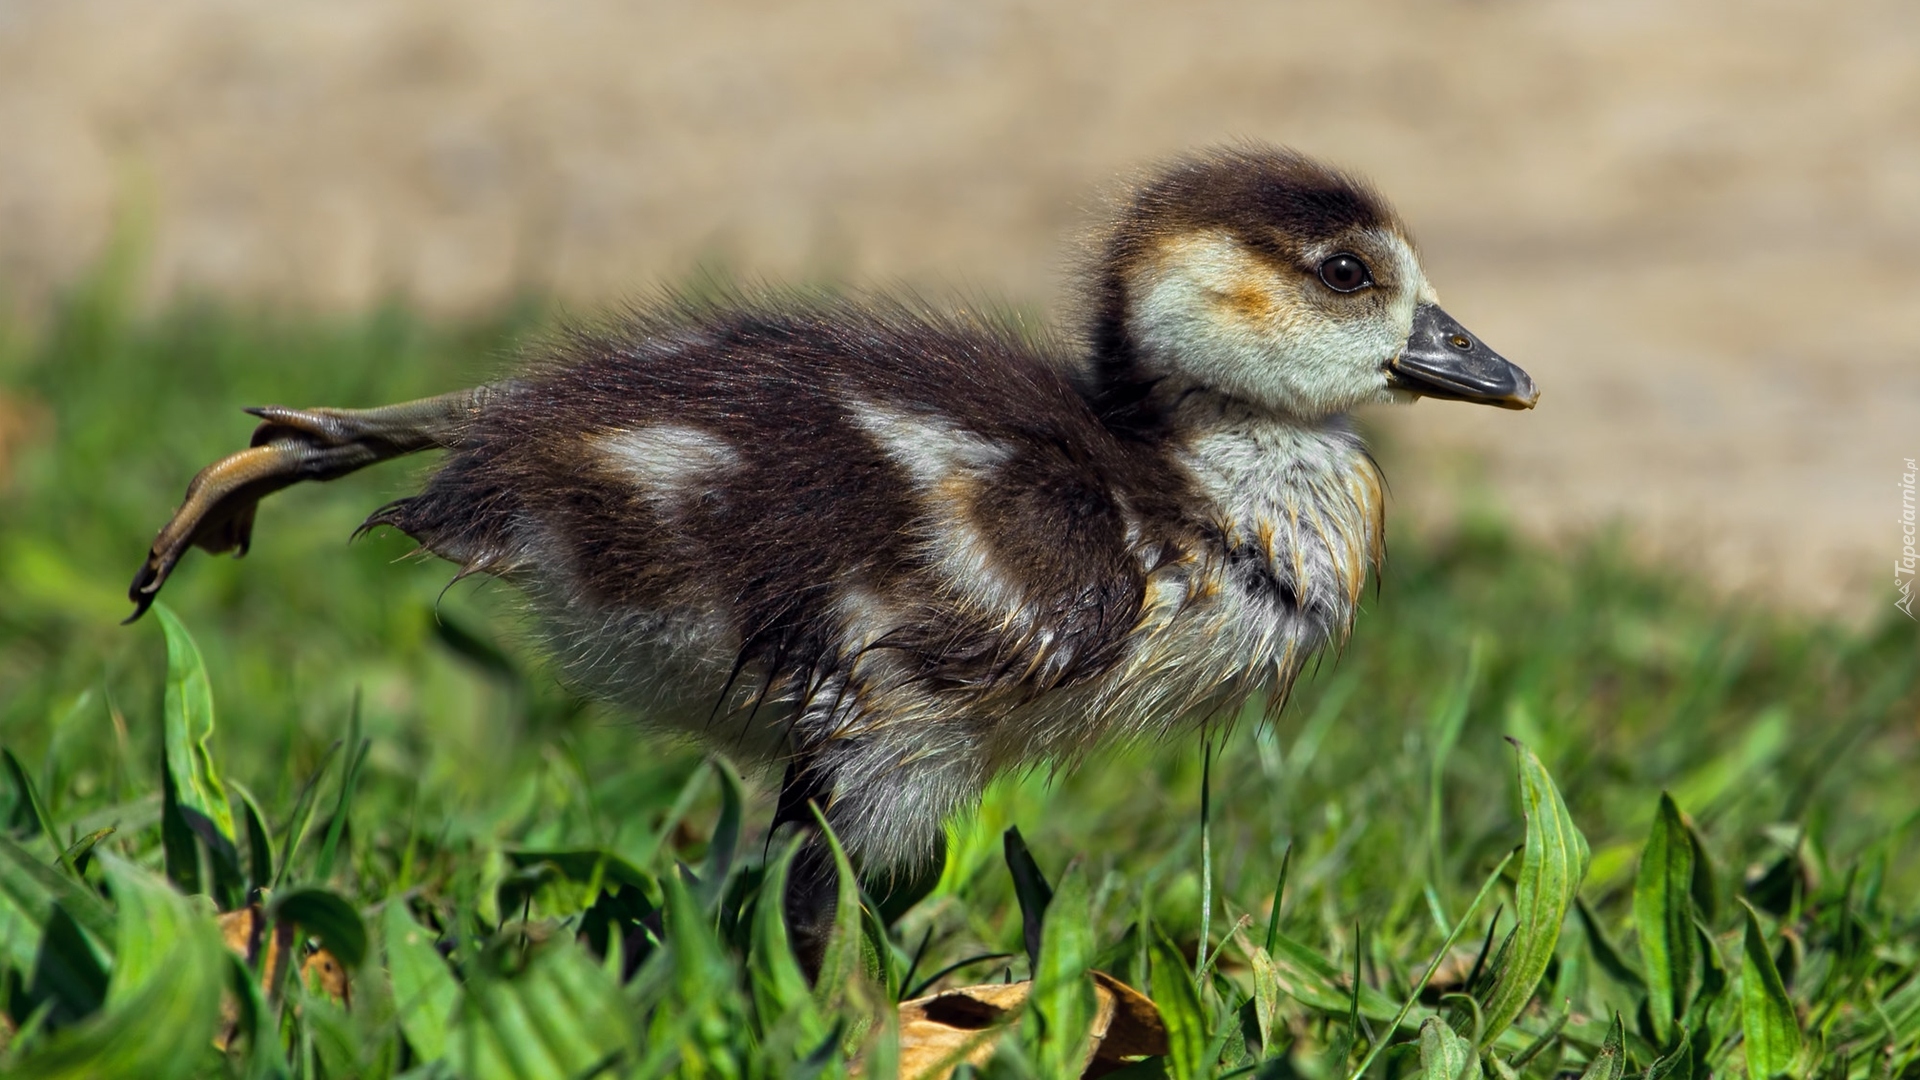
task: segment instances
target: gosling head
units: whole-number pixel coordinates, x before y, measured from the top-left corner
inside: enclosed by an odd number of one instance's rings
[[[1430,396],[1524,409],[1533,407],[1539,396],[1528,374],[1495,353],[1440,308],[1403,223],[1382,198],[1364,183],[1288,150],[1243,146],[1179,160],[1137,187],[1108,238],[1096,280],[1093,337],[1096,400],[1111,414],[1124,414],[1153,399],[1167,404],[1196,390],[1220,394],[1305,420],[1343,412],[1360,405]]]

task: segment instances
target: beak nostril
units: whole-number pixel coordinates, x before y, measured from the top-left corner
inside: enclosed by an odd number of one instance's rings
[[[1470,349],[1472,344],[1471,339],[1461,334],[1453,334],[1447,340],[1449,345],[1456,349],[1464,351]]]

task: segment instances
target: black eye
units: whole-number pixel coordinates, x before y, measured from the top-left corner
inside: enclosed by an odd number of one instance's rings
[[[1352,254],[1342,253],[1329,258],[1319,266],[1319,276],[1323,283],[1337,292],[1350,293],[1372,284],[1373,280],[1365,264]]]

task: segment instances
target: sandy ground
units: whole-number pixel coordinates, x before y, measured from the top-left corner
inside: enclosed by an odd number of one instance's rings
[[[1239,135],[1286,142],[1371,174],[1412,220],[1449,309],[1532,372],[1546,393],[1539,411],[1522,415],[1431,403],[1377,418],[1402,450],[1394,485],[1399,511],[1433,522],[1466,496],[1491,498],[1533,533],[1554,537],[1620,521],[1650,550],[1768,602],[1858,617],[1892,607],[1902,460],[1920,453],[1920,9],[1909,0],[1548,3],[1384,0],[1340,7],[1267,1],[1032,5],[995,0],[787,4],[494,0],[0,0],[0,289],[27,307],[98,258],[118,219],[146,232],[150,296],[208,293],[345,309],[398,293],[440,310],[473,309],[530,284],[586,306],[627,296],[704,261],[771,277],[820,274],[1057,306],[1072,244],[1131,166],[1179,149]]]

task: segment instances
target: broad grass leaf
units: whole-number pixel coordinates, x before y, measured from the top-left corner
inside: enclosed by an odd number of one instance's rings
[[[1166,1065],[1172,1080],[1191,1080],[1206,1074],[1205,1054],[1209,1039],[1207,1019],[1194,984],[1190,963],[1170,940],[1156,931],[1152,946],[1152,999],[1160,1010],[1167,1034],[1168,1048]]]
[[[1616,1013],[1605,1039],[1580,1076],[1580,1080],[1624,1080],[1627,1064],[1625,1046],[1625,1032],[1622,1017]]]
[[[187,629],[163,602],[153,606],[165,635],[168,656],[163,731],[168,773],[174,784],[179,805],[205,817],[230,846],[235,843],[236,834],[227,795],[209,744],[215,726],[212,694],[202,655]]]
[[[194,831],[187,821],[186,812],[180,804],[177,786],[170,772],[163,767],[162,784],[161,836],[165,871],[169,880],[184,893],[193,894],[204,893],[199,852]],[[163,744],[163,756],[168,752]]]
[[[154,606],[164,633],[168,657],[163,720],[163,839],[169,878],[187,892],[210,890],[225,909],[241,900],[243,881],[230,803],[209,743],[215,726],[211,686],[198,647],[180,620],[162,603]],[[206,848],[214,876],[213,883],[200,881],[196,841]]]
[[[1089,969],[1096,948],[1091,921],[1091,899],[1083,869],[1076,861],[1065,870],[1046,913],[1040,954],[1029,997],[1029,1019],[1021,1025],[1031,1058],[1045,1076],[1077,1076],[1085,1066],[1089,1053],[1088,1037],[1095,1017],[1097,1001]]]
[[[1804,1041],[1798,1019],[1752,908],[1744,903],[1745,927],[1740,993],[1742,1022],[1748,1076],[1753,1080],[1768,1080],[1789,1070],[1802,1048]]]
[[[1670,1047],[1676,1021],[1685,1017],[1693,993],[1697,967],[1696,936],[1693,914],[1694,844],[1671,797],[1663,793],[1643,852],[1634,885],[1632,903],[1648,990],[1648,1006],[1655,1042],[1663,1048]]]
[[[214,925],[183,896],[146,871],[109,855],[101,856],[117,905],[118,939],[116,961],[109,982],[105,1007],[87,1020],[56,1033],[23,1060],[15,1062],[12,1076],[32,1080],[59,1078],[140,1077],[146,1080],[170,1080],[204,1074],[214,1059],[213,1040],[220,1017],[220,999],[232,963]]]
[[[865,1050],[861,1057],[861,1075],[872,1080],[913,1080],[900,1075],[902,1051],[899,1015],[897,1008],[882,1009],[879,1021],[869,1035]]]
[[[367,954],[367,932],[364,924],[354,907],[334,891],[318,887],[304,887],[286,891],[274,896],[269,915],[272,922],[290,921],[321,940],[332,954],[350,969],[359,967]]]
[[[565,941],[537,949],[522,970],[511,975],[483,974],[469,980],[461,1000],[448,1054],[454,1074],[470,1080],[565,1080],[587,1074],[628,1047],[630,1022],[617,984],[580,947]]]
[[[704,790],[707,782],[707,770],[695,766],[689,770],[656,829],[639,842],[627,845],[622,852],[635,866],[650,867],[661,850],[668,847],[681,822],[694,806]]]
[[[460,989],[435,943],[432,935],[413,918],[405,903],[397,898],[388,901],[381,923],[387,962],[399,1024],[417,1059],[424,1062],[439,1060],[446,1052],[452,1020],[459,1001]]]
[[[1516,935],[1483,1006],[1484,1025],[1479,1045],[1489,1047],[1523,1010],[1553,956],[1565,917],[1571,908],[1587,867],[1589,856],[1588,842],[1572,821],[1564,803],[1545,768],[1527,748],[1514,741],[1518,759],[1522,801],[1526,819],[1526,834],[1516,889]]]
[[[1421,1024],[1419,1040],[1420,1080],[1480,1080],[1483,1073],[1476,1050],[1470,1041],[1457,1034],[1445,1021],[1438,1017],[1429,1017]]]

